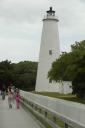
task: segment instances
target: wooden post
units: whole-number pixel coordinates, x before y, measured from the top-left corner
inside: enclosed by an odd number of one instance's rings
[[[68,124],[66,122],[65,124],[65,128],[68,128]]]
[[[45,112],[45,117],[47,117],[47,112]]]
[[[56,118],[57,117],[53,116],[53,122],[56,123]]]

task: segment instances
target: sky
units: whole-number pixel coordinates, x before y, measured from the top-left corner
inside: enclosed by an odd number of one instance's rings
[[[3,61],[7,59],[12,62],[16,63],[22,61],[39,61],[39,54],[41,38],[43,22],[42,21],[43,18],[50,6],[53,6],[53,8],[56,12],[56,16],[57,16],[59,20],[58,27],[59,31],[60,49],[61,52],[65,52],[63,51],[69,52],[71,44],[74,44],[76,40],[77,41],[85,40],[85,0],[38,0],[34,1],[30,0],[0,0],[0,61]]]

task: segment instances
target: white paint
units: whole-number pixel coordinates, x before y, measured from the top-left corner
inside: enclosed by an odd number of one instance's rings
[[[58,113],[68,119],[79,124],[83,124],[81,125],[85,126],[85,105],[78,103],[73,102],[59,99],[55,98],[53,98],[45,96],[40,95],[27,92],[21,91],[21,95],[28,100],[33,102],[36,103],[40,104],[42,107],[42,105],[51,110]]]
[[[54,16],[56,15],[52,15],[48,14],[47,15],[43,20],[43,27],[41,41],[40,53],[39,58],[38,70],[37,73],[36,88],[35,90],[38,91],[46,91],[50,90],[48,89],[50,85],[53,86],[55,86],[55,83],[54,82],[50,83],[49,84],[49,79],[47,78],[48,74],[49,69],[50,70],[52,63],[52,62],[56,60],[56,58],[58,58],[60,54],[59,41],[58,25],[58,19]],[[52,50],[52,55],[49,55],[49,50]]]
[[[50,84],[48,77],[47,79],[48,73],[48,72],[51,68],[53,62],[58,58],[59,58],[60,54],[59,38],[58,25],[58,20],[55,15],[55,13],[53,14],[46,13],[48,14],[44,17],[43,22],[43,27],[41,41],[40,53],[39,58],[38,70],[37,73],[36,86],[35,90],[38,91],[56,92],[65,93],[65,94],[67,93],[71,93],[72,91],[71,87],[70,89],[71,83],[72,82],[64,81],[62,83],[58,82],[57,83],[53,81]],[[50,56],[49,51],[50,50],[52,50],[52,54]]]
[[[72,93],[72,82],[70,81],[61,81],[63,82],[58,82],[54,84],[56,85],[52,85],[48,86],[48,92],[57,92],[65,94],[70,93]]]

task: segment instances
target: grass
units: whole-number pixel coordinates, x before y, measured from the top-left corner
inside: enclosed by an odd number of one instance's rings
[[[56,98],[62,99],[66,100],[80,103],[85,104],[85,99],[77,98],[76,95],[70,94],[62,94],[55,92],[33,92],[33,93],[42,95],[51,97]]]

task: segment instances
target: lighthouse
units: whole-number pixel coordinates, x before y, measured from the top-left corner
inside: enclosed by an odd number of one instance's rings
[[[59,38],[58,25],[58,21],[59,21],[57,17],[55,16],[55,12],[52,8],[51,6],[50,8],[47,12],[46,10],[46,14],[45,17],[43,19],[43,26],[41,40],[40,50],[39,59],[37,74],[36,83],[35,91],[39,91],[37,92],[44,91],[49,91],[47,92],[51,91],[49,92],[54,91],[58,91],[59,87],[55,84],[57,83],[48,79],[48,72],[51,68],[53,62],[59,57],[60,53]]]

